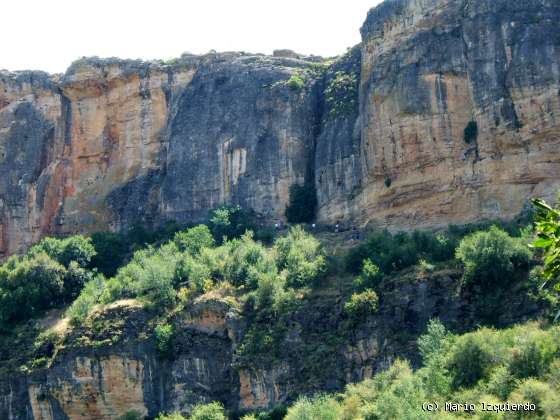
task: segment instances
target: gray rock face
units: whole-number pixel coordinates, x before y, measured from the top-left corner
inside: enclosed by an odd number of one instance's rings
[[[560,186],[559,71],[560,5],[547,0],[388,0],[370,12],[362,28],[363,42],[335,62],[279,50],[273,57],[240,53],[187,55],[168,63],[94,58],[77,60],[64,75],[49,76],[41,72],[2,73],[0,80],[0,218],[0,257],[19,252],[45,235],[125,229],[136,223],[156,225],[169,220],[192,222],[203,220],[211,209],[222,203],[236,203],[252,209],[270,221],[283,218],[291,184],[314,183],[317,190],[318,220],[325,223],[369,224],[393,229],[430,228],[496,218],[510,219],[520,213],[530,197],[552,198]],[[465,128],[471,126],[478,135],[466,139]]]
[[[40,72],[23,72],[16,74],[0,74],[0,86],[5,86],[0,97],[0,259],[13,251],[20,252],[27,247],[23,237],[28,236],[35,240],[39,239],[40,231],[49,232],[52,220],[49,214],[39,215],[33,211],[34,206],[43,208],[50,192],[46,189],[52,177],[51,163],[56,152],[56,141],[62,134],[58,128],[57,123],[44,114],[39,107],[33,92],[41,92],[43,105],[47,106],[58,101],[57,89],[47,74]]]
[[[314,170],[320,218],[326,222],[331,222],[345,218],[350,211],[348,205],[350,201],[361,189],[363,174],[363,163],[361,157],[361,143],[359,101],[359,88],[361,65],[361,51],[360,46],[356,46],[341,59],[331,66],[325,76],[322,87],[324,93],[321,97],[321,118],[320,132],[317,138],[314,160]]]
[[[211,209],[225,202],[238,204],[269,217],[282,217],[290,186],[295,183],[302,183],[309,174],[309,164],[312,158],[314,139],[314,127],[318,124],[315,99],[312,93],[312,80],[300,89],[290,88],[285,82],[302,67],[306,67],[304,62],[240,56],[230,60],[213,60],[201,64],[191,83],[172,106],[168,130],[168,146],[164,180],[162,186],[162,213],[168,218],[184,221],[203,220]]]

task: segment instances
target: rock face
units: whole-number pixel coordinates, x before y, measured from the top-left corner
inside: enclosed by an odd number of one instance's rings
[[[169,126],[166,171],[161,190],[162,210],[166,217],[178,220],[200,220],[206,217],[209,210],[225,202],[236,203],[269,217],[282,217],[288,198],[291,184],[304,182],[313,151],[314,128],[317,124],[316,107],[313,94],[307,89],[290,89],[283,82],[306,63],[293,60],[238,56],[231,59],[219,59],[201,63],[194,78],[171,108],[172,120]]]
[[[315,183],[319,205],[318,220],[325,223],[371,224],[392,229],[427,228],[494,218],[511,218],[521,212],[528,198],[535,196],[552,197],[560,186],[559,111],[560,5],[550,0],[388,0],[370,12],[362,29],[363,42],[334,63],[281,50],[272,57],[234,53],[183,56],[174,63],[84,59],[73,64],[64,75],[50,76],[40,72],[0,73],[0,257],[21,251],[45,235],[125,229],[137,223],[158,224],[168,220],[191,222],[205,218],[209,210],[222,203],[237,203],[254,210],[269,220],[283,219],[291,184]]]
[[[91,316],[83,326],[67,331],[62,345],[46,367],[36,367],[24,374],[14,371],[0,376],[0,418],[8,420],[104,420],[115,419],[130,411],[153,418],[163,411],[189,413],[195,404],[220,400],[231,412],[266,409],[295,400],[298,396],[326,392],[338,392],[348,383],[362,380],[389,366],[397,358],[406,358],[417,364],[416,338],[423,333],[429,319],[439,317],[443,323],[457,331],[473,329],[481,318],[468,293],[457,293],[462,274],[454,270],[445,270],[426,275],[403,277],[387,283],[380,291],[381,301],[378,313],[354,324],[343,314],[344,298],[337,294],[310,296],[281,319],[255,321],[232,299],[213,291],[197,299],[165,322],[173,324],[174,334],[171,354],[163,356],[158,352],[153,332],[157,318],[133,301],[118,302]],[[525,295],[514,292],[515,284],[500,305],[493,306],[493,315],[499,314],[498,324],[505,326],[531,318],[538,314],[538,306]],[[254,352],[247,350],[260,332],[274,338],[274,347]],[[27,366],[34,366],[28,359]]]
[[[74,63],[64,75],[51,77],[42,73],[2,73],[0,80],[0,214],[0,254],[5,255],[21,251],[44,235],[124,229],[137,223],[156,224],[170,219],[182,222],[205,219],[209,210],[223,203],[239,203],[270,218],[281,218],[288,200],[289,187],[312,177],[311,164],[317,120],[313,78],[300,88],[290,88],[286,83],[293,74],[304,71],[314,63],[292,58],[276,58],[227,53],[200,57],[184,56],[174,65],[113,60],[86,59]]]
[[[429,227],[476,221],[485,218],[510,218],[520,211],[529,196],[554,196],[560,174],[559,145],[559,89],[560,31],[555,23],[560,17],[560,3],[546,0],[526,0],[513,2],[505,0],[391,0],[371,11],[363,27],[362,66],[360,90],[362,189],[350,207],[349,217],[358,216],[363,220],[374,220],[392,227]],[[478,135],[466,136],[464,132],[470,121],[471,128],[477,127]]]

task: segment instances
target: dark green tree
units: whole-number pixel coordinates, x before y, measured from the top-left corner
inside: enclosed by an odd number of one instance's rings
[[[493,225],[488,231],[477,232],[466,237],[462,240],[456,251],[456,256],[464,265],[464,280],[467,285],[475,283],[485,288],[491,288],[497,285],[504,285],[512,281],[518,270],[527,270],[532,256],[531,252],[527,245],[522,238],[511,237],[508,233]]]
[[[295,184],[290,187],[290,200],[285,212],[287,219],[290,223],[309,223],[313,221],[315,217],[317,202],[316,191],[314,186],[310,184],[301,185]]]
[[[96,251],[96,255],[92,258],[90,266],[95,268],[109,278],[115,275],[118,269],[123,263],[128,252],[128,247],[124,236],[116,233],[108,232],[98,232],[91,235],[92,243]]]
[[[254,219],[254,215],[250,212],[242,209],[239,205],[224,205],[212,211],[210,217],[209,227],[216,241],[222,243],[224,238],[228,239],[232,239],[240,237],[248,230],[254,231],[256,226]]]

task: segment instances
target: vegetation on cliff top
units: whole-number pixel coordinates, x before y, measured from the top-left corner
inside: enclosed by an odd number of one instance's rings
[[[496,290],[527,272],[532,264],[532,254],[527,245],[531,234],[529,230],[509,229],[513,236],[496,227],[481,231],[472,228],[454,229],[436,234],[421,232],[391,234],[385,231],[374,232],[362,243],[351,248],[343,258],[346,274],[340,272],[341,256],[327,256],[319,241],[300,227],[293,227],[286,236],[278,237],[270,248],[257,241],[251,230],[258,230],[253,216],[237,206],[217,208],[210,216],[208,225],[200,225],[171,234],[155,235],[132,231],[127,237],[140,236],[134,243],[159,239],[159,244],[133,250],[128,263],[122,264],[130,250],[117,234],[95,234],[91,239],[79,236],[63,239],[47,238],[34,247],[23,257],[13,257],[0,267],[0,322],[5,329],[11,323],[21,321],[40,315],[46,310],[73,302],[66,313],[74,324],[81,323],[96,305],[103,305],[120,299],[135,298],[162,308],[175,306],[180,296],[194,296],[225,283],[231,285],[247,296],[256,308],[280,308],[286,300],[294,299],[294,290],[321,287],[328,276],[355,275],[352,292],[348,297],[347,313],[359,314],[373,312],[376,305],[376,292],[383,279],[403,269],[417,265],[427,269],[455,260],[465,267],[464,284],[480,286],[484,290]],[[113,257],[109,254],[112,248],[116,249]],[[299,208],[294,198],[293,207]]]

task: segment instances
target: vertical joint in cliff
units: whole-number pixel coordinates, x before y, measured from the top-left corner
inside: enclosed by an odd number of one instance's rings
[[[62,112],[61,116],[63,123],[64,131],[63,133],[64,145],[70,145],[72,141],[72,107],[70,99],[61,91],[60,95],[61,97],[61,104]]]
[[[322,127],[322,123],[324,112],[324,104],[323,95],[326,76],[324,73],[316,82],[313,88],[312,97],[313,120],[311,137],[312,141],[310,146],[305,177],[305,184],[315,187],[315,173],[316,166],[315,162],[318,139],[321,133]]]

